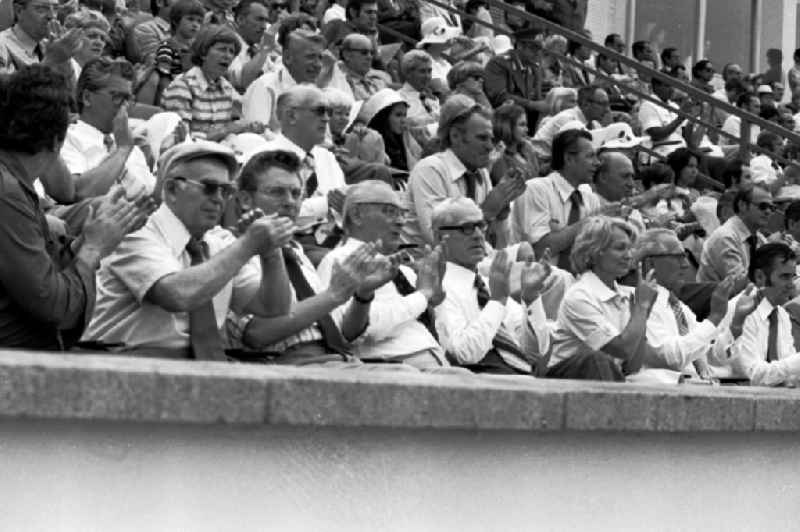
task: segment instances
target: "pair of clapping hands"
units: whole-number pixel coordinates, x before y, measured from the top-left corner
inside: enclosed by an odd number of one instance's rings
[[[551,273],[551,254],[548,247],[537,262],[532,252],[525,255],[521,271],[520,280],[521,287],[520,299],[528,306],[539,297],[546,281]],[[496,252],[491,264],[488,277],[488,286],[491,298],[503,304],[511,294],[511,269],[516,261],[507,250],[503,249]]]

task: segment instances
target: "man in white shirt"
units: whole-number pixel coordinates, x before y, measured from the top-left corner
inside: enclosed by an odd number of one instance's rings
[[[368,326],[358,343],[353,346],[353,354],[363,361],[401,362],[425,370],[449,366],[442,349],[433,335],[433,310],[445,297],[440,283],[444,265],[444,254],[439,249],[417,263],[419,267],[417,274],[408,266],[400,264],[393,280],[375,289],[375,299],[370,306]],[[344,243],[326,255],[318,266],[318,272],[324,287],[331,283],[334,264],[342,261],[366,242],[376,243],[384,256],[393,256],[398,250],[405,209],[395,191],[384,181],[367,180],[348,188],[343,215],[345,238]]]
[[[325,39],[320,35],[306,29],[297,29],[288,34],[282,52],[282,65],[275,69],[260,76],[248,86],[242,101],[243,120],[249,122],[261,122],[274,131],[279,131],[278,119],[275,112],[278,97],[292,87],[302,83],[315,83],[322,70],[323,64],[322,56],[325,49]]]
[[[65,71],[69,69],[69,60],[83,43],[82,30],[74,28],[55,38],[50,40],[51,24],[57,20],[56,11],[59,3],[55,0],[22,0],[13,2],[15,21],[15,25],[0,32],[0,73],[5,74],[12,73],[26,66],[39,63],[45,63]]]
[[[541,303],[540,292],[550,271],[549,264],[528,262],[523,269],[521,303],[510,297],[509,277],[511,262],[505,249],[496,253],[487,280],[477,272],[477,265],[485,258],[484,221],[483,212],[471,199],[463,198],[444,200],[433,211],[433,224],[436,242],[442,243],[447,259],[447,265],[442,285],[446,295],[443,302],[435,308],[436,326],[441,344],[453,363],[481,373],[532,375],[540,369],[543,357],[550,345],[549,330]]]
[[[725,120],[721,130],[731,136],[722,136],[720,140],[720,144],[730,145],[738,143],[741,136],[741,117],[731,114]],[[737,107],[754,115],[759,116],[761,111],[761,102],[758,96],[748,92],[744,92],[738,98],[736,102]],[[750,124],[750,137],[749,142],[755,144],[757,141],[760,131],[760,127],[755,124]]]
[[[440,114],[440,107],[438,98],[434,95],[431,88],[432,74],[432,58],[428,53],[421,50],[412,50],[403,55],[400,66],[402,75],[405,82],[398,92],[404,97],[408,104],[406,119],[413,133],[418,133],[420,138],[427,139],[435,136],[436,128]]]
[[[601,207],[607,207],[616,202],[623,202],[628,205],[621,209],[620,215],[634,227],[639,235],[646,230],[645,221],[640,211],[633,207],[632,195],[635,190],[634,179],[635,175],[632,160],[622,152],[607,151],[599,155],[600,164],[594,176],[594,190],[598,198]]]
[[[250,352],[262,353],[270,362],[294,365],[342,365],[354,360],[352,355],[353,343],[362,336],[369,326],[370,310],[377,289],[392,279],[395,271],[386,257],[373,260],[375,244],[362,244],[346,257],[332,265],[328,285],[324,284],[299,244],[292,240],[282,251],[284,264],[289,278],[291,313],[273,318],[266,318],[233,312],[228,319],[229,339],[232,345]],[[243,168],[239,178],[240,202],[247,209],[255,209],[268,216],[278,215],[296,221],[300,211],[303,194],[303,182],[300,176],[301,161],[293,152],[277,150],[261,152],[253,156]]]
[[[552,252],[553,263],[566,270],[573,271],[569,261],[569,254],[575,237],[584,219],[601,211],[600,201],[589,185],[600,164],[593,148],[591,134],[584,130],[572,129],[558,134],[553,141],[552,172],[547,177],[529,180],[525,192],[512,204],[511,217],[511,242],[523,241],[531,243],[539,257],[547,248]],[[612,205],[608,208],[608,214],[619,214],[619,204]]]
[[[152,194],[156,179],[152,174],[143,153],[134,143],[128,123],[127,106],[132,96],[131,87],[133,75],[132,66],[126,61],[101,58],[86,63],[76,86],[77,105],[80,116],[77,122],[70,125],[60,154],[74,180],[76,200],[104,195],[115,182],[121,182],[130,198],[140,193]]]
[[[757,247],[767,241],[761,232],[766,227],[775,208],[770,192],[759,186],[742,187],[734,197],[733,209],[735,214],[713,232],[703,246],[697,278],[701,282],[721,282],[725,277],[733,276],[739,279],[746,277],[752,278],[752,258]]]
[[[647,100],[642,101],[639,109],[638,116],[642,131],[649,135],[651,142],[650,147],[657,153],[664,156],[681,147],[686,147],[682,129],[685,119],[676,113],[671,111],[666,107],[679,108],[671,100],[673,88],[654,77],[651,83],[654,95],[663,102],[664,106],[657,105]],[[688,114],[692,109],[692,102],[688,98],[679,109]]]
[[[490,155],[494,147],[491,116],[488,111],[476,106],[472,99],[463,95],[454,95],[443,105],[439,127],[439,136],[444,150],[420,160],[412,170],[408,181],[409,207],[410,215],[404,228],[407,240],[418,245],[433,242],[432,211],[436,204],[447,198],[468,197],[477,203],[484,212],[484,219],[492,225],[496,234],[507,233],[507,207],[512,200],[520,195],[525,188],[525,180],[509,176],[493,188],[487,167]],[[505,247],[505,243],[496,243],[497,247]]]
[[[761,297],[754,311],[747,316],[741,330],[741,334],[730,348],[728,362],[738,375],[749,379],[751,384],[761,386],[795,385],[800,378],[800,356],[794,343],[789,315],[782,306],[788,302],[795,296],[796,256],[785,243],[769,243],[759,248],[754,255],[754,278]]]
[[[609,98],[605,90],[593,85],[578,88],[578,106],[561,111],[547,121],[545,125],[537,130],[533,139],[533,144],[538,156],[543,160],[549,160],[551,155],[553,139],[569,122],[579,122],[585,125],[589,129],[594,129],[597,125],[610,110]]]
[[[341,44],[340,53],[342,60],[336,64],[335,70],[329,86],[337,88],[352,95],[355,101],[366,100],[380,90],[388,86],[386,73],[371,68],[376,51],[371,40],[365,35],[354,33],[345,37]]]
[[[225,361],[222,327],[229,309],[269,316],[287,314],[290,302],[286,273],[281,265],[280,247],[290,239],[295,228],[294,223],[286,218],[265,218],[255,221],[238,240],[217,225],[223,211],[225,200],[233,191],[231,179],[238,167],[232,151],[215,143],[199,141],[176,146],[165,153],[161,161],[165,175],[162,205],[148,220],[143,228],[125,237],[116,250],[102,262],[97,279],[97,300],[93,316],[83,339],[111,345],[145,356]],[[256,255],[260,260],[260,268],[252,260]]]
[[[333,206],[336,210],[341,211],[345,181],[344,175],[333,153],[320,145],[324,141],[331,112],[324,93],[315,86],[304,84],[290,88],[278,98],[277,115],[281,128],[281,133],[265,145],[265,150],[286,150],[295,153],[301,161],[300,175],[303,180],[305,193],[299,216],[318,219],[327,218],[329,207]],[[334,205],[329,204],[329,198],[334,198]]]
[[[240,52],[230,65],[228,75],[231,82],[238,91],[244,92],[251,83],[266,71],[266,64],[275,47],[275,38],[274,31],[268,34],[267,30],[269,23],[269,11],[266,5],[260,0],[244,0],[238,4],[235,10],[237,32],[242,46]]]
[[[779,155],[783,144],[783,139],[778,135],[770,131],[764,131],[759,133],[756,144],[769,152],[768,154],[762,153],[758,153],[750,160],[749,165],[752,177],[754,183],[761,183],[771,188],[776,186],[778,180],[783,177],[783,171],[773,158],[772,154]]]
[[[684,374],[706,378],[713,376],[707,364],[707,354],[713,349],[718,358],[733,341],[729,328],[723,321],[727,313],[730,294],[733,289],[734,277],[728,277],[716,286],[710,297],[710,312],[708,318],[699,322],[691,309],[677,297],[677,293],[685,282],[693,282],[692,269],[682,245],[674,231],[664,228],[650,229],[638,238],[633,251],[636,264],[641,264],[641,271],[654,271],[658,293],[647,321],[647,347],[650,352],[639,372],[626,377],[629,382],[650,382],[676,384]],[[735,322],[742,322],[737,318]]]

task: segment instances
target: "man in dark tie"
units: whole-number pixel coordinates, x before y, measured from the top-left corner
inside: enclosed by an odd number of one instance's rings
[[[231,178],[238,167],[233,152],[217,143],[200,141],[176,145],[162,155],[161,164],[164,178],[162,206],[152,214],[143,228],[127,236],[103,264],[97,276],[98,294],[94,315],[83,339],[110,345],[135,355],[226,361],[223,327],[229,309],[265,316],[283,315],[289,312],[291,299],[280,249],[291,237],[295,228],[293,221],[283,217],[265,217],[255,221],[238,239],[218,225],[225,203],[235,190]]]
[[[244,92],[253,81],[264,73],[264,67],[271,54],[276,51],[275,32],[267,33],[269,18],[269,11],[266,5],[258,0],[244,0],[238,4],[235,10],[236,30],[243,43],[241,51],[229,68],[229,76],[232,83],[240,92]]]
[[[330,282],[325,287],[301,246],[292,240],[283,247],[282,257],[291,287],[291,313],[273,318],[266,318],[240,313],[229,316],[228,329],[232,343],[247,351],[262,353],[268,360],[281,364],[304,365],[313,364],[338,365],[358,362],[351,355],[350,343],[364,333],[369,323],[370,307],[378,287],[390,281],[396,273],[388,258],[375,258],[375,247],[372,243],[359,246],[351,254],[331,267]],[[247,209],[258,209],[266,215],[297,220],[305,192],[300,174],[301,161],[293,152],[277,150],[262,152],[253,156],[243,168],[239,178],[240,204]]]

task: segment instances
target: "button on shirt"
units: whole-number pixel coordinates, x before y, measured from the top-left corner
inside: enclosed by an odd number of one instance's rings
[[[571,195],[575,189],[559,172],[555,171],[545,177],[534,179],[528,181],[526,191],[516,200],[512,204],[510,220],[512,242],[526,241],[534,244],[547,234],[567,227],[572,207]],[[597,196],[588,184],[582,184],[577,187],[581,194],[583,204],[579,220],[589,216],[600,209],[600,202]]]
[[[279,96],[297,84],[285,66],[281,66],[260,76],[249,85],[242,99],[242,110],[243,120],[250,122],[257,121],[267,125],[274,131],[281,130],[275,113],[277,100]]]
[[[432,220],[432,210],[441,201],[448,198],[459,198],[467,195],[467,184],[463,174],[468,170],[452,150],[448,149],[427,157],[418,162],[411,171],[408,183],[409,214],[404,230],[409,241],[415,243],[433,243]],[[484,169],[478,169],[474,200],[479,206],[483,203],[492,187],[488,171]]]
[[[727,275],[746,275],[750,264],[750,251],[746,239],[751,236],[751,232],[738,216],[733,216],[711,234],[704,244],[697,276],[698,282],[721,282]],[[766,243],[765,237],[759,233],[757,237],[759,246]]]
[[[730,363],[738,373],[750,379],[752,385],[773,386],[800,380],[800,357],[795,348],[792,335],[790,317],[783,307],[777,307],[777,361],[767,362],[770,323],[769,317],[775,307],[765,298],[749,316],[745,319],[741,334],[730,348]]]
[[[108,343],[124,343],[128,348],[149,347],[185,349],[190,345],[188,312],[170,312],[145,300],[145,295],[162,277],[190,268],[191,260],[185,248],[190,239],[190,233],[165,203],[151,216],[143,228],[126,236],[115,251],[102,262],[97,277],[98,288],[95,313],[83,338]],[[240,313],[259,292],[261,280],[260,262],[254,257],[212,299],[218,326],[223,327],[229,308]],[[235,237],[227,230],[217,227],[205,233],[203,240],[208,246],[209,256],[214,256],[235,241]]]
[[[327,193],[331,190],[345,187],[346,183],[343,172],[333,153],[322,146],[314,146],[309,153],[282,134],[278,134],[274,139],[265,144],[263,150],[285,150],[295,153],[302,161],[306,161],[310,153],[307,167],[301,167],[301,176],[305,182],[314,170],[317,180],[317,187],[312,196],[304,199],[298,216],[321,218],[328,217],[328,206]]]
[[[232,85],[222,76],[213,82],[208,80],[200,67],[196,66],[176,77],[164,91],[161,100],[163,110],[177,113],[188,124],[194,138],[205,138],[209,130],[215,126],[228,124],[234,119],[233,108],[236,92]]]
[[[448,261],[442,287],[446,293],[445,300],[435,308],[436,328],[441,345],[449,355],[462,365],[475,364],[481,361],[493,346],[493,341],[502,324],[526,354],[545,354],[550,346],[550,326],[546,319],[540,298],[533,302],[527,309],[511,298],[507,299],[506,305],[491,299],[481,311],[478,302],[475,281],[476,272]],[[515,356],[511,357],[500,348],[499,353],[506,363],[525,372],[531,371],[530,365]],[[487,287],[489,280],[483,279]]]
[[[71,174],[82,174],[98,166],[109,155],[110,151],[105,142],[105,136],[99,129],[81,120],[69,126],[66,137],[60,153],[61,157]],[[150,171],[144,155],[138,146],[134,146],[125,164],[125,169],[120,180],[130,198],[141,192],[151,194],[154,188],[156,180]]]
[[[418,291],[403,297],[393,282],[388,282],[375,290],[375,298],[370,306],[369,323],[366,331],[352,349],[354,355],[360,358],[377,358],[389,360],[400,360],[429,350],[443,365],[447,365],[443,351],[436,340],[427,329],[417,318],[427,309],[428,300]],[[330,284],[333,264],[344,259],[355,251],[362,242],[349,236],[342,245],[332,250],[323,258],[318,267],[318,271],[321,282],[325,287]],[[400,265],[400,269],[413,286],[416,282],[416,276],[410,268]],[[345,303],[340,309],[345,310],[349,303]]]
[[[630,303],[633,296],[634,288],[614,283],[614,289],[610,288],[591,271],[586,271],[567,291],[558,313],[557,324],[552,336],[552,353],[547,367],[551,367],[576,355],[598,351],[621,333],[630,321]]]
[[[20,28],[17,24],[0,32],[0,73],[12,73],[26,66],[39,63],[41,59],[36,53],[37,42]]]

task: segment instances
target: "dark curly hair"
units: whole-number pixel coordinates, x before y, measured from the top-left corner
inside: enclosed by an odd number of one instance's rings
[[[72,102],[71,85],[65,76],[47,66],[33,64],[0,79],[0,122],[3,126],[0,130],[0,149],[33,155],[45,151],[56,150],[65,139],[69,120],[70,107]]]

